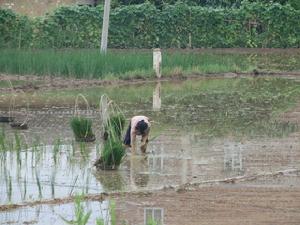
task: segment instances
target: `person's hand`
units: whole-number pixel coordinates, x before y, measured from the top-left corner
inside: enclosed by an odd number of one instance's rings
[[[141,150],[144,154],[146,152],[147,146],[147,142],[142,145],[141,146]]]

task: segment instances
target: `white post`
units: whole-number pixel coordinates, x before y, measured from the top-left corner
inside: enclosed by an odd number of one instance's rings
[[[110,0],[105,0],[104,7],[103,24],[102,29],[101,46],[101,53],[106,53],[107,49],[108,37],[109,17],[110,11]]]
[[[157,78],[161,78],[161,65],[162,61],[161,50],[162,49],[157,48],[153,49],[153,68],[156,74]]]

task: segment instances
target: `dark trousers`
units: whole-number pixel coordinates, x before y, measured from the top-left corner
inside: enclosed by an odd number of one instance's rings
[[[129,123],[129,126],[125,135],[124,142],[122,142],[126,145],[131,146],[131,126]]]

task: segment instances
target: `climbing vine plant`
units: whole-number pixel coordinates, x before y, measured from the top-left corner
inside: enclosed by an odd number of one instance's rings
[[[116,7],[111,10],[109,34],[109,48],[151,48],[155,47],[172,48],[181,48],[192,47],[196,48],[209,47],[300,47],[300,11],[289,5],[282,5],[278,3],[244,2],[237,8],[213,8],[189,5],[181,2],[171,5],[163,5],[160,9],[149,3]],[[74,6],[69,7],[61,7],[44,17],[32,18],[19,15],[7,9],[0,9],[0,48],[99,48],[102,22],[103,6],[92,7]]]

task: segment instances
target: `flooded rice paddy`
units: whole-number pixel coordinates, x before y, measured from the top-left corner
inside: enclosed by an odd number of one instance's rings
[[[5,123],[1,124],[0,141],[0,224],[64,224],[66,220],[72,220],[75,215],[74,204],[71,197],[78,193],[86,196],[82,203],[85,212],[92,211],[88,224],[96,224],[96,218],[103,218],[107,224],[112,224],[112,216],[116,215],[118,224],[147,224],[147,219],[151,218],[163,224],[300,224],[300,218],[300,102],[300,83],[296,80],[280,78],[235,78],[231,79],[210,79],[128,85],[81,89],[66,89],[29,92],[5,92],[0,95],[0,105],[1,115],[13,115],[17,121],[27,121],[29,130],[15,130]],[[119,169],[115,171],[97,171],[93,164],[100,155],[101,147],[99,100],[104,92],[117,103],[128,119],[133,115],[140,114],[148,115],[153,120],[147,154],[132,155],[129,150]],[[89,109],[83,101],[78,113],[93,120],[93,129],[96,135],[96,142],[85,144],[75,142],[70,126],[70,120],[74,114],[74,101],[78,93],[84,94],[89,103]],[[115,212],[109,211],[109,204],[115,203]],[[15,104],[11,107],[12,98]]]

